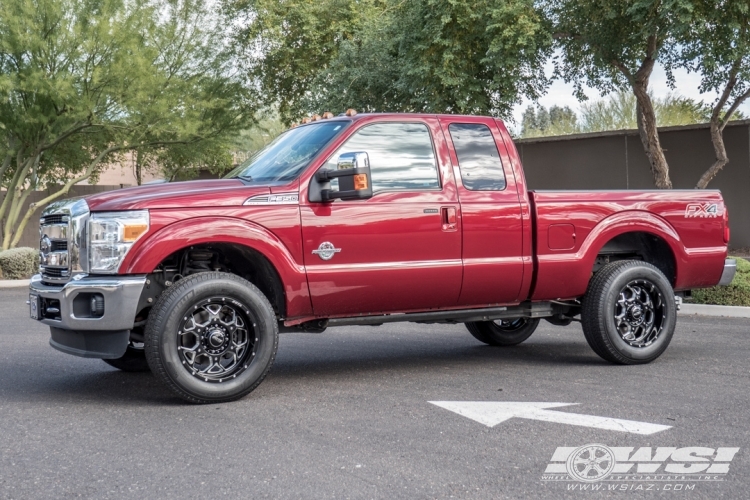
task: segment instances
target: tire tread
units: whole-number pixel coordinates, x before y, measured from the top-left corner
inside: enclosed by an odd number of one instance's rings
[[[635,361],[622,355],[614,345],[609,337],[603,333],[606,329],[607,316],[610,312],[606,306],[606,292],[611,289],[613,283],[624,270],[633,267],[648,267],[662,275],[664,274],[655,266],[647,262],[636,260],[623,260],[608,264],[598,271],[591,279],[586,293],[583,299],[582,310],[582,326],[585,338],[594,352],[607,361],[617,364],[647,363],[659,356],[661,352],[651,359]]]
[[[266,297],[255,285],[241,277],[233,274],[213,271],[198,273],[185,278],[161,294],[152,308],[144,331],[146,357],[148,364],[155,376],[167,386],[175,395],[189,402],[199,404],[221,403],[237,400],[251,392],[266,378],[274,362],[278,345],[278,326],[276,321],[271,321],[274,332],[274,344],[271,359],[266,368],[256,382],[240,394],[228,398],[206,399],[198,398],[184,390],[172,380],[166,371],[163,360],[159,351],[159,332],[155,331],[156,325],[164,325],[172,309],[180,304],[174,304],[172,308],[165,308],[164,305],[175,297],[181,295],[199,283],[220,279],[233,281],[255,292],[261,299],[269,311],[274,315],[272,306]]]

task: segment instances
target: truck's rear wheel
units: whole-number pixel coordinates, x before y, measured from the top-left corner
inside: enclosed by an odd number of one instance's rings
[[[142,344],[136,344],[132,342],[128,345],[125,353],[122,357],[114,359],[103,359],[104,362],[111,366],[126,372],[144,372],[150,369],[147,362],[144,349]]]
[[[274,360],[278,344],[278,332],[277,321],[272,307],[264,295],[251,283],[235,275],[216,272],[205,272],[185,278],[163,293],[151,311],[145,331],[145,350],[148,363],[154,374],[176,394],[187,401],[197,403],[214,403],[235,400],[244,396],[256,388],[268,373]]]
[[[674,332],[676,321],[676,306],[672,286],[662,272],[653,265],[641,261],[630,260],[615,262],[607,265],[597,272],[592,279],[583,300],[582,315],[582,325],[586,340],[594,351],[605,360],[619,364],[642,364],[651,362],[660,356],[668,347]]]
[[[513,318],[515,319],[475,322],[469,322],[465,323],[466,327],[473,337],[486,344],[494,346],[511,346],[519,344],[528,339],[535,330],[539,323],[539,319],[523,318]]]

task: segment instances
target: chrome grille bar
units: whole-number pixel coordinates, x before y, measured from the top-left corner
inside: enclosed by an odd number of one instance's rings
[[[45,209],[40,220],[40,271],[44,282],[51,284],[63,284],[70,280],[73,275],[83,271],[81,264],[86,262],[85,227],[89,213],[87,203],[82,199],[76,199],[53,203]]]

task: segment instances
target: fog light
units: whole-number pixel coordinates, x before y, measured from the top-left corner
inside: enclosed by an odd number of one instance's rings
[[[94,294],[91,296],[90,303],[91,317],[102,317],[104,314],[104,297],[100,294]]]

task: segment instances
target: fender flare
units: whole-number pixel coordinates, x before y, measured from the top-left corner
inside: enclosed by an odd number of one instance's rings
[[[623,234],[637,232],[645,232],[659,237],[667,243],[673,255],[675,262],[675,274],[679,273],[680,264],[686,257],[685,249],[678,233],[668,221],[650,212],[634,210],[630,210],[611,215],[597,223],[581,245],[578,254],[587,263],[589,269],[593,268],[596,258],[604,245],[612,239]]]
[[[531,300],[552,300],[560,298],[569,298],[580,297],[586,292],[594,264],[599,253],[606,243],[619,235],[636,232],[645,232],[663,239],[667,244],[673,254],[675,266],[675,283],[679,285],[680,273],[687,260],[687,255],[679,235],[672,225],[664,219],[649,212],[637,210],[630,210],[614,214],[599,221],[591,230],[575,253],[568,253],[537,256],[537,269],[536,280],[531,296]]]
[[[311,308],[305,268],[303,264],[297,263],[288,249],[278,237],[264,227],[246,220],[231,217],[211,216],[182,220],[161,228],[146,238],[137,242],[129,252],[118,271],[123,274],[151,274],[163,260],[176,251],[199,244],[224,243],[241,245],[259,253],[269,261],[279,275],[286,297],[287,313],[291,315],[298,311],[304,313]]]

